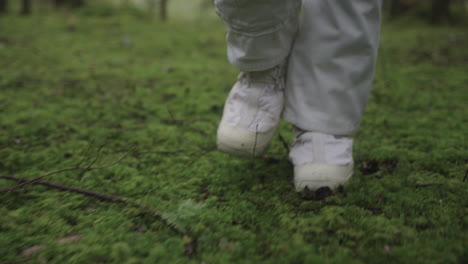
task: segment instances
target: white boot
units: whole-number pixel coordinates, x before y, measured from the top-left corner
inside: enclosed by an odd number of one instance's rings
[[[332,190],[346,183],[351,177],[353,173],[353,161],[352,152],[353,140],[349,137],[341,136],[337,136],[314,132],[304,131],[298,129],[296,132],[296,138],[292,145],[289,156],[294,166],[294,183],[296,191],[302,191],[307,187],[309,190],[314,191],[322,187],[327,187]]]
[[[261,155],[266,149],[279,123],[280,117],[284,104],[284,88],[285,84],[284,75],[284,64],[268,70],[256,72],[242,72],[239,76],[237,81],[228,96],[225,105],[222,119],[218,128],[217,137],[217,145],[219,150],[232,154],[250,157]]]

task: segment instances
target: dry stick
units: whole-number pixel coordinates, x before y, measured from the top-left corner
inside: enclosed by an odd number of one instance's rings
[[[100,199],[103,200],[115,202],[124,202],[123,198],[108,195],[88,190],[82,189],[75,187],[67,186],[55,183],[45,181],[41,181],[39,180],[32,183],[37,184],[38,184],[47,186],[59,189],[87,195],[95,197]],[[19,178],[11,176],[4,175],[0,175],[1,180],[2,179],[13,180],[21,183],[28,182],[28,179],[23,178]]]
[[[284,139],[280,133],[278,133],[279,138],[281,142],[283,145],[283,146],[287,151],[289,154],[289,148],[288,144],[285,139]]]
[[[170,229],[179,234],[187,234],[179,229],[171,223],[166,220],[163,215],[160,211],[145,205],[141,204],[135,202],[118,196],[114,196],[93,191],[65,185],[44,181],[37,180],[31,183],[43,185],[65,191],[70,191],[76,193],[83,194],[89,196],[95,197],[101,200],[106,201],[125,204],[148,212],[165,222]],[[12,180],[19,182],[28,182],[28,180],[24,178],[19,178],[11,176],[1,175],[0,176],[1,179]]]
[[[257,143],[258,131],[258,124],[257,122],[256,128],[255,139],[253,149],[252,159],[253,161],[256,155],[255,151],[256,152]]]
[[[88,168],[92,167],[97,161],[99,158],[100,153],[102,149],[105,145],[101,145],[98,149],[94,160],[86,167]]]
[[[158,154],[169,155],[183,153],[188,151],[184,150],[177,150],[175,151],[149,151],[135,152],[134,155],[138,155],[151,154]]]
[[[87,158],[91,148],[93,144],[93,142],[92,142],[88,144],[88,147],[86,153],[82,158],[78,164],[77,163],[76,167],[80,167],[82,163],[83,163],[85,158]]]
[[[256,125],[255,139],[253,148],[253,152],[252,153],[250,166],[253,172],[254,171],[255,171],[256,152],[258,136],[258,122]],[[263,177],[261,176],[259,178],[261,184],[263,181]]]
[[[88,167],[78,167],[68,168],[62,169],[48,173],[26,181],[12,187],[0,190],[0,193],[10,192],[19,188],[26,185],[31,184],[40,180],[48,176],[56,174],[67,171],[80,170],[91,170],[102,169],[107,168],[113,166],[118,163],[124,159],[131,153],[135,150],[136,146],[135,145],[130,149],[131,150],[117,160],[109,164],[104,165],[102,166],[92,167],[86,166]]]

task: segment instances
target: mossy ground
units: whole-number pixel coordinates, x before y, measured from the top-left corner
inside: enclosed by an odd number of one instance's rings
[[[294,191],[292,185],[292,169],[287,160],[287,152],[278,138],[274,139],[266,157],[255,161],[233,157],[215,151],[215,134],[225,97],[238,73],[225,60],[224,28],[221,22],[163,23],[127,13],[111,16],[105,12],[83,12],[76,14],[38,14],[28,17],[13,15],[0,18],[0,174],[31,178],[58,169],[75,166],[81,161],[83,165],[109,163],[126,153],[133,145],[137,145],[135,152],[115,166],[102,170],[66,172],[49,176],[44,180],[120,196],[152,207],[163,212],[163,221],[137,209],[39,185],[30,185],[13,192],[1,194],[0,221],[0,260],[5,262],[22,259],[33,263],[404,263],[468,263],[468,193],[467,188],[468,134],[468,32],[464,28],[448,27],[433,28],[423,25],[384,24],[381,49],[373,93],[360,130],[355,136],[356,174],[343,191],[321,201],[304,201]],[[281,124],[280,134],[288,140],[292,139],[289,124]],[[73,235],[81,235],[81,240],[60,244],[55,241]],[[26,260],[23,250],[47,244]],[[12,187],[13,181],[0,180],[0,188]],[[174,224],[185,236],[170,229],[166,223]]]

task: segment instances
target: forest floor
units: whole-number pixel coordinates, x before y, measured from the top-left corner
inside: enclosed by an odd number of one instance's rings
[[[103,10],[85,11],[75,14],[50,14],[25,17],[10,14],[0,19],[0,190],[19,184],[9,177],[30,179],[65,168],[82,168],[44,175],[42,181],[79,188],[81,193],[38,184],[29,184],[0,194],[0,263],[11,263],[389,263],[468,263],[468,145],[466,137],[468,133],[468,31],[461,27],[432,27],[417,23],[384,23],[376,78],[368,107],[360,130],[355,136],[355,175],[344,189],[322,200],[304,200],[292,189],[292,170],[283,141],[277,136],[264,157],[254,160],[233,157],[216,151],[215,136],[225,98],[238,73],[226,60],[223,24],[219,21],[181,22],[161,23],[130,12],[119,15]],[[291,126],[282,122],[279,133],[286,142],[292,141]],[[121,198],[98,197],[85,194],[84,189]]]

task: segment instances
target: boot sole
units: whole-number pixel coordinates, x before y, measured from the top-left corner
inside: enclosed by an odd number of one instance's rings
[[[270,141],[274,134],[274,131],[265,133],[259,133],[251,132],[246,130],[231,126],[221,123],[218,129],[217,138],[217,146],[219,150],[227,153],[245,157],[254,157],[262,155],[268,147]]]

